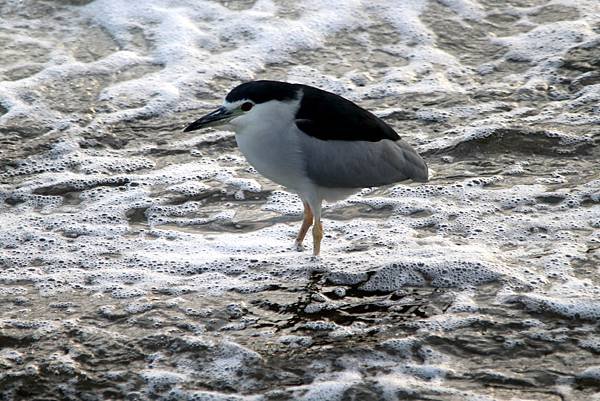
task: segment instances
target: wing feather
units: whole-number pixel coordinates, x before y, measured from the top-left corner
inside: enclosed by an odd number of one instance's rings
[[[380,186],[410,179],[416,181],[425,182],[428,178],[428,169],[426,163],[410,145],[401,140],[394,141],[385,139],[377,142],[359,141],[324,141],[305,136],[302,142],[303,152],[306,161],[307,175],[316,184],[324,187],[335,188],[358,188]]]
[[[384,139],[397,140],[401,138],[390,126],[373,114],[350,101],[338,95],[312,87],[304,85],[297,85],[302,94],[300,107],[296,116],[296,124],[298,128],[308,135],[323,140],[362,141],[376,142]]]

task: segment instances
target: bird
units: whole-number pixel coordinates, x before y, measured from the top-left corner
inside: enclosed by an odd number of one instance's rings
[[[320,256],[323,227],[321,220],[323,200],[330,202],[341,200],[367,187],[377,187],[407,180],[427,183],[429,175],[427,164],[414,148],[401,138],[392,127],[375,115],[342,96],[309,85],[269,80],[256,80],[239,84],[227,94],[222,105],[215,110],[186,126],[184,132],[222,125],[233,129],[238,147],[246,159],[261,175],[299,195],[303,203],[304,210],[302,223],[295,240],[295,247],[302,252],[304,238],[312,225],[313,257]]]

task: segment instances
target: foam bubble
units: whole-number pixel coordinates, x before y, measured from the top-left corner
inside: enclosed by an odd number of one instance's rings
[[[292,348],[305,348],[310,346],[314,343],[311,337],[305,336],[289,335],[286,335],[278,337],[278,342]]]
[[[293,393],[295,398],[300,400],[309,401],[341,400],[346,390],[354,384],[360,382],[361,378],[360,373],[352,371],[345,371],[329,375],[329,377],[317,380],[309,386],[298,386]]]
[[[548,313],[557,314],[567,318],[576,319],[597,320],[600,316],[600,302],[595,299],[591,299],[580,296],[576,298],[560,298],[535,294],[528,295],[523,294],[521,295],[509,297],[506,301],[523,303],[526,308],[533,311],[541,313]]]
[[[91,314],[133,326],[143,321],[152,331],[166,325],[167,319],[150,314],[159,306],[148,294],[169,298],[166,304],[182,313],[191,336],[182,335],[178,344],[149,356],[143,375],[150,398],[201,399],[253,399],[264,394],[241,396],[184,389],[195,380],[249,394],[262,385],[255,370],[267,361],[248,345],[214,339],[212,319],[232,319],[220,327],[233,337],[252,327],[252,304],[230,299],[232,294],[247,301],[251,293],[273,291],[311,291],[325,282],[336,286],[330,298],[315,296],[298,310],[311,316],[293,328],[301,332],[273,338],[277,350],[320,348],[322,338],[338,342],[380,335],[382,339],[375,348],[316,361],[309,367],[311,383],[288,387],[280,393],[297,399],[331,399],[349,397],[368,382],[375,393],[393,399],[399,395],[483,399],[482,395],[453,388],[452,381],[464,368],[427,341],[492,323],[493,309],[509,305],[523,325],[537,330],[526,335],[539,341],[566,342],[563,332],[550,333],[546,318],[597,321],[599,288],[594,277],[595,244],[600,243],[599,182],[589,164],[595,154],[598,88],[592,65],[598,41],[595,1],[553,2],[539,6],[494,8],[472,0],[408,1],[403,3],[311,0],[298,6],[292,2],[223,2],[95,0],[83,6],[61,5],[60,20],[72,22],[56,35],[48,35],[58,20],[10,12],[1,20],[2,41],[8,37],[25,48],[14,61],[14,45],[4,46],[0,75],[0,118],[3,162],[10,155],[0,174],[0,234],[1,294],[22,303],[32,293],[69,299],[70,293],[88,292],[101,302]],[[185,121],[220,103],[226,92],[240,81],[265,77],[313,84],[346,96],[380,115],[423,154],[437,173],[428,184],[404,184],[368,190],[324,208],[325,237],[320,261],[310,260],[310,250],[300,254],[292,248],[302,215],[301,199],[261,178],[235,149],[230,131],[214,131],[201,135],[176,133]],[[362,298],[394,296],[410,286],[444,292],[448,308],[432,317],[409,316],[400,328],[369,321],[346,324],[328,316]],[[37,337],[55,333],[61,325],[52,320],[9,318],[0,320],[6,330],[32,330]],[[73,354],[55,355],[48,359],[59,372],[78,375],[80,367]],[[184,294],[216,305],[227,298],[223,307],[182,306]],[[23,356],[8,349],[0,352],[0,364],[16,365]],[[595,352],[599,348],[591,334],[577,341],[581,348]],[[63,301],[50,303],[51,311],[70,313],[75,306]],[[517,349],[520,339],[508,337],[502,346]],[[411,330],[412,336],[402,338],[390,330]],[[449,43],[445,39],[466,33],[470,37]],[[185,354],[175,361],[168,353],[177,349]],[[395,314],[403,305],[383,302]],[[114,371],[108,376],[120,381],[124,374]]]
[[[497,38],[496,41],[503,45],[509,45],[510,49],[505,56],[509,59],[517,61],[539,61],[551,57],[556,57],[575,45],[585,40],[595,36],[589,25],[586,21],[562,21],[544,25],[535,28],[530,31],[516,36],[504,38]]]
[[[577,374],[577,378],[580,380],[584,381],[593,382],[597,384],[600,384],[600,366],[593,366],[588,368]]]
[[[145,380],[148,385],[148,390],[150,394],[151,394],[163,391],[176,384],[185,381],[186,376],[182,374],[164,370],[156,369],[148,369],[150,370],[145,370],[140,373],[141,377]]]

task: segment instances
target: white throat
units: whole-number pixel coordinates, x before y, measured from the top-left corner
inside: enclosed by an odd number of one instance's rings
[[[295,191],[300,191],[306,181],[306,164],[298,142],[298,132],[295,126],[295,116],[300,104],[300,99],[284,102],[275,100],[255,105],[250,112],[235,118],[230,123],[236,132],[236,140],[241,151],[252,166],[264,176],[279,184],[287,187]]]

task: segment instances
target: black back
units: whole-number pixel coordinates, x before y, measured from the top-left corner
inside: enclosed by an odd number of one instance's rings
[[[324,140],[340,140],[377,142],[383,139],[400,140],[399,136],[390,126],[373,114],[350,101],[338,95],[316,88],[304,85],[298,85],[303,92],[300,108],[296,116],[296,124],[302,131],[311,136]]]
[[[308,135],[323,140],[339,140],[376,142],[384,139],[399,140],[399,136],[390,126],[373,114],[350,101],[340,96],[311,86],[274,81],[255,81],[242,84],[235,88],[227,95],[226,100],[230,102],[245,99],[249,99],[256,103],[261,103],[272,100],[284,101],[297,99],[301,96],[300,107],[296,115],[296,124],[298,128]]]

